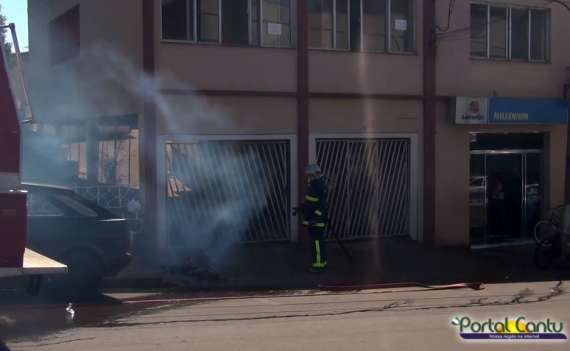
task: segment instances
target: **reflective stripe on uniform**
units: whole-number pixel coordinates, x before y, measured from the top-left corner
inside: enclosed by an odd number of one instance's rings
[[[319,202],[319,199],[315,197],[309,196],[311,195],[306,195],[305,199],[310,202]]]
[[[322,264],[321,259],[320,242],[319,240],[315,240],[316,259],[316,262],[313,264],[316,265],[320,265]]]
[[[312,266],[314,268],[326,268],[327,264],[327,262],[322,262],[324,263],[313,263]]]
[[[320,210],[316,209],[314,213],[319,216],[322,216],[323,214]]]
[[[319,228],[324,228],[326,227],[326,223],[314,223],[312,224],[308,221],[302,221],[302,224],[306,226],[318,227]]]

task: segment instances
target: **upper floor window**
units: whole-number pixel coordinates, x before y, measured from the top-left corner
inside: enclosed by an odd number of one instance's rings
[[[311,0],[308,2],[309,16],[309,39],[310,47],[317,48],[349,50],[349,0]]]
[[[497,7],[484,4],[471,4],[471,56],[476,57],[512,60],[539,61],[547,61],[549,53],[549,9],[536,9]]]
[[[291,46],[291,0],[162,0],[162,38],[168,40],[177,40],[208,43],[221,43],[231,45],[242,45],[287,47]]]
[[[309,31],[310,47],[317,48],[377,52],[413,52],[415,48],[415,0],[308,0],[309,14]]]
[[[415,0],[308,0],[309,10],[309,35],[311,47],[318,48],[375,52],[413,52],[415,48]]]
[[[80,51],[80,10],[79,6],[76,6],[54,19],[49,23],[51,60],[52,64],[57,64],[74,58],[78,56]]]

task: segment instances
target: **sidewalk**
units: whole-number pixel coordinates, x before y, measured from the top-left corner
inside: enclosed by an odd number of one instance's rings
[[[345,243],[353,258],[353,263],[349,264],[338,245],[332,241],[329,245],[329,266],[326,272],[316,274],[308,272],[310,261],[308,248],[290,244],[260,245],[244,246],[234,250],[223,265],[206,272],[199,271],[188,275],[168,273],[157,264],[135,259],[131,265],[117,277],[106,280],[106,288],[153,288],[180,287],[199,290],[204,289],[242,289],[246,290],[295,289],[317,288],[319,284],[351,284],[417,282],[428,284],[437,284],[480,281],[485,283],[496,282],[536,281],[570,278],[570,269],[559,268],[548,271],[539,271],[534,267],[533,258],[534,246],[525,246],[494,249],[471,250],[467,248],[428,248],[420,246],[414,241],[399,238]]]

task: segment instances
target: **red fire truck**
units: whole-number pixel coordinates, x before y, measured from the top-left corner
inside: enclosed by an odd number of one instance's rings
[[[6,26],[1,26],[0,29],[11,31],[15,53],[17,76],[20,84],[27,111],[25,121],[20,118],[17,111],[6,62],[5,52],[2,47],[0,58],[0,278],[30,275],[37,278],[49,274],[59,274],[66,273],[67,269],[65,265],[26,248],[27,232],[27,221],[26,192],[14,189],[21,189],[21,130],[25,124],[33,124],[34,120],[25,84],[21,57],[14,24]]]

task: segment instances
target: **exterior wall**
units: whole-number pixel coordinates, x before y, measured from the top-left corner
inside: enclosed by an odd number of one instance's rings
[[[163,95],[160,99],[168,109],[161,109],[159,103],[159,111],[157,117],[157,133],[161,135],[188,134],[186,135],[208,134],[296,134],[296,100],[288,98],[240,97],[209,97],[185,95]]]
[[[27,74],[34,105],[43,119],[76,118],[86,118],[139,113],[140,97],[135,87],[138,82],[141,62],[142,25],[140,0],[127,0],[118,2],[112,6],[100,6],[100,2],[71,0],[52,1],[29,0],[30,26],[30,61]],[[50,58],[51,43],[49,24],[51,20],[77,5],[80,5],[80,56],[57,65],[52,65]],[[122,69],[118,72],[108,69],[110,62],[123,61]]]
[[[447,103],[438,103],[436,158],[436,240],[437,245],[464,246],[469,245],[469,223],[470,219],[469,202],[470,152],[470,138],[469,133],[523,133],[540,132],[545,133],[545,171],[547,186],[546,198],[549,202],[545,205],[550,208],[563,204],[565,167],[566,137],[566,126],[548,126],[544,125],[528,126],[477,126],[455,125],[451,119]]]
[[[415,17],[415,54],[360,53],[317,49],[309,51],[309,89],[313,92],[354,93],[371,94],[402,94],[417,95],[422,94],[422,48],[423,26],[422,16],[423,6],[423,0],[416,0]]]
[[[157,59],[158,75],[164,78],[163,88],[209,90],[233,90],[294,92],[296,88],[296,52],[292,49],[230,47],[164,42],[160,41],[158,45]]]
[[[160,0],[155,0],[155,27],[157,74],[162,80],[162,87],[169,89],[224,90],[265,91],[292,92],[296,91],[296,50],[289,48],[232,47],[208,44],[197,44],[162,40],[161,33],[161,11]],[[294,30],[292,34],[295,37]]]
[[[310,50],[309,73],[310,90],[314,92],[332,92],[337,93],[356,92],[366,94],[404,94],[417,95],[422,93],[422,60],[420,55],[408,55],[340,52],[319,50]]]
[[[161,15],[160,0],[155,0],[155,51],[159,93],[157,97],[157,135],[193,134],[297,134],[297,52],[295,48],[284,49],[222,46],[165,41],[161,40]],[[85,52],[103,42],[129,63],[134,76],[141,70],[142,44],[141,0],[114,1],[112,6],[101,6],[102,1],[74,0],[29,0],[31,48],[30,81],[44,90],[58,94],[32,96],[37,111],[52,111],[54,102],[74,101],[78,91],[87,105],[96,107],[97,114],[115,114],[138,113],[142,110],[140,91],[129,90],[136,81],[107,82],[96,78],[102,72],[88,68]],[[309,105],[310,134],[412,133],[418,136],[418,155],[421,155],[423,114],[422,107],[422,0],[417,0],[416,17],[416,53],[405,55],[309,50],[309,93],[331,93],[330,97],[311,97]],[[474,59],[470,58],[469,23],[469,0],[457,0],[448,34],[437,36],[437,95],[442,96],[490,96],[494,94],[512,97],[560,97],[570,50],[564,34],[570,30],[570,14],[557,5],[549,5],[539,0],[502,0],[499,4],[526,5],[551,8],[551,60],[547,63],[529,63]],[[564,176],[565,128],[558,126],[457,126],[450,121],[447,102],[440,101],[437,108],[436,141],[436,245],[468,245],[469,238],[469,132],[521,132],[540,131],[548,133],[548,173],[550,185],[549,198],[551,207],[562,202]],[[49,66],[49,21],[77,4],[81,4],[81,58],[55,67]],[[445,27],[449,2],[437,0],[437,24]],[[52,78],[68,72],[82,78],[76,84],[61,86]],[[418,158],[419,182],[418,201],[422,203],[422,178],[423,160]],[[211,96],[189,95],[188,90],[211,91]],[[419,209],[419,222],[421,227],[423,210]],[[334,93],[353,95],[335,98]],[[89,109],[85,115],[94,115]]]
[[[551,60],[547,63],[530,63],[480,59],[470,59],[470,4],[477,1],[458,0],[453,14],[449,33],[438,38],[438,53],[437,63],[438,79],[437,90],[439,95],[448,96],[491,96],[495,91],[499,96],[520,97],[551,97],[560,98],[562,94],[562,87],[567,78],[565,72],[570,54],[570,47],[567,42],[567,34],[570,30],[570,12],[556,4],[548,4],[544,1],[534,0],[505,0],[480,2],[500,5],[529,6],[551,9]],[[441,27],[447,22],[448,1],[437,1],[437,16]]]
[[[312,99],[310,106],[310,133],[328,133],[332,134],[345,133],[419,133],[419,122],[422,117],[422,107],[420,101],[408,100],[357,99],[356,99]]]

